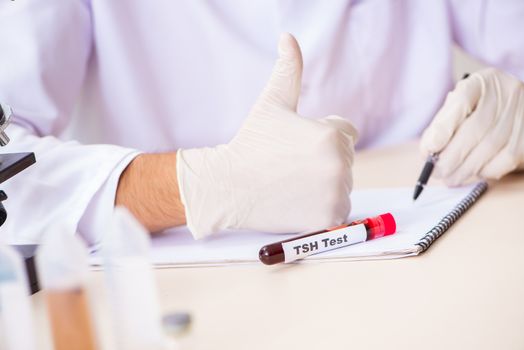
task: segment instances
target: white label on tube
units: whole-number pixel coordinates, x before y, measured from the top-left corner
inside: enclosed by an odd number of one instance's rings
[[[354,244],[366,241],[367,237],[367,232],[364,224],[358,224],[326,232],[283,243],[282,244],[285,259],[285,263],[291,262],[308,256]]]

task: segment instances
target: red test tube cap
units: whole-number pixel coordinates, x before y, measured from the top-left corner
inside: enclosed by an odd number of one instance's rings
[[[390,235],[396,232],[396,223],[394,218],[391,213],[386,213],[386,214],[379,215],[379,218],[380,216],[384,224],[384,229],[385,231],[384,236]]]

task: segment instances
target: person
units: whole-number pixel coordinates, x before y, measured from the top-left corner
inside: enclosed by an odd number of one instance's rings
[[[3,185],[10,196],[7,205],[10,216],[2,230],[2,239],[24,243],[38,241],[42,230],[59,221],[93,245],[99,244],[115,203],[126,206],[152,232],[187,223],[194,236],[200,239],[224,228],[242,228],[272,232],[291,232],[328,226],[343,221],[350,210],[351,172],[354,143],[358,148],[385,147],[420,136],[422,153],[441,152],[436,172],[454,186],[474,177],[499,178],[524,164],[524,48],[519,33],[523,32],[524,5],[523,1],[457,0],[422,2],[416,0],[376,1],[372,0],[292,1],[201,1],[171,2],[67,0],[18,0],[0,3],[0,101],[11,106],[15,116],[8,132],[13,140],[5,151],[35,151],[38,163]],[[451,52],[453,42],[493,68],[473,73],[452,91]],[[63,133],[79,105],[82,126],[76,140],[67,140]],[[284,32],[279,45],[279,57],[273,68],[277,38]],[[83,139],[91,127],[96,138]]]

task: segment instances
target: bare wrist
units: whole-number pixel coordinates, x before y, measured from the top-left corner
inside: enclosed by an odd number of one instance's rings
[[[143,154],[136,157],[121,174],[116,194],[115,205],[122,205],[128,208],[143,225],[151,232],[157,232],[172,227],[185,224],[185,211],[180,199],[179,188],[177,179],[176,160],[176,152],[161,154]]]

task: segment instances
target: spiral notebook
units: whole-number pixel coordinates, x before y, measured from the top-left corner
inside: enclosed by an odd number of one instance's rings
[[[412,197],[413,188],[393,188],[362,190],[355,190],[352,194],[352,213],[348,219],[349,221],[372,216],[391,211],[397,222],[397,234],[311,256],[298,263],[305,263],[319,261],[385,259],[401,258],[420,254],[428,249],[432,243],[444,234],[480,198],[487,188],[485,181],[469,186],[457,188],[435,187],[427,187],[417,201],[413,202]],[[293,237],[293,233],[279,235],[256,232],[240,231],[223,232],[203,240],[195,241],[185,227],[180,227],[152,239],[152,260],[157,267],[188,266],[212,266],[245,263],[258,263],[258,252],[261,247],[267,244]],[[92,264],[98,265],[100,260],[96,252],[91,259]]]

